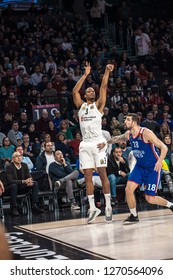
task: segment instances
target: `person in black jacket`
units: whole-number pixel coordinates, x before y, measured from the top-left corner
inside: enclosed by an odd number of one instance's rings
[[[12,160],[8,166],[6,168],[6,173],[7,185],[5,189],[4,195],[8,195],[11,197],[10,204],[11,210],[11,214],[14,216],[19,216],[19,213],[17,209],[17,195],[19,194],[23,194],[29,192],[30,189],[32,189],[32,212],[35,213],[43,213],[43,210],[41,209],[37,206],[38,200],[38,184],[35,180],[34,182],[30,172],[29,171],[27,164],[22,162],[22,155],[18,152],[14,152],[12,156]]]
[[[126,159],[122,157],[122,149],[119,147],[115,147],[112,151],[108,158],[108,162],[107,171],[108,178],[110,182],[111,194],[112,205],[114,205],[118,202],[116,198],[116,185],[118,184],[122,184],[127,182],[128,174],[130,171],[130,167],[129,169],[128,163]]]
[[[45,142],[44,145],[44,151],[40,153],[36,159],[36,170],[42,170],[46,171],[47,175],[48,173],[50,163],[54,162],[54,157],[53,146],[52,142]]]
[[[76,210],[80,209],[80,208],[76,203],[73,192],[73,184],[72,180],[78,179],[79,171],[75,170],[73,172],[73,170],[69,163],[64,159],[63,154],[60,150],[57,150],[55,153],[55,161],[50,164],[49,167],[49,175],[52,182],[52,186],[56,188],[57,191],[61,189],[65,189],[67,193],[67,196],[71,203],[71,209]]]

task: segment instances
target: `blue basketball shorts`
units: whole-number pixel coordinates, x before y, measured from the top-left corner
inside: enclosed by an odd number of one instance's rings
[[[160,183],[161,173],[162,173],[161,171],[159,172],[154,171],[154,167],[155,166],[146,168],[135,165],[135,166],[131,173],[129,174],[128,181],[132,181],[141,186],[144,184],[144,190],[145,194],[152,196],[155,196],[157,192],[158,187]]]

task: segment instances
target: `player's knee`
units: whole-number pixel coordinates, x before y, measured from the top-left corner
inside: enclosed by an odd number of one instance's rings
[[[90,181],[89,182],[92,181],[92,174],[88,173],[87,173],[83,176],[85,177],[85,181],[88,181],[86,182]]]
[[[127,196],[133,193],[132,189],[127,185],[125,189],[126,196]]]
[[[155,202],[155,197],[153,196],[145,195],[145,198],[147,202],[151,204],[155,204],[155,203],[154,200]]]

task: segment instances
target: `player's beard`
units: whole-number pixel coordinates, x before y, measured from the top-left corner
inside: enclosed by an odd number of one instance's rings
[[[91,97],[88,99],[90,102],[94,102],[95,101],[95,97]]]
[[[127,127],[127,125],[124,125],[124,129],[127,130],[131,130],[132,128],[132,126]]]

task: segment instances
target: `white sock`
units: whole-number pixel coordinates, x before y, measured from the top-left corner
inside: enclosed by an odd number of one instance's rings
[[[106,209],[111,209],[112,208],[111,205],[111,196],[109,192],[108,194],[104,194],[106,206]]]
[[[172,203],[168,201],[167,202],[166,207],[171,208],[169,207],[173,206],[173,203]]]
[[[133,209],[130,209],[131,214],[135,217],[137,216],[136,208],[131,208]]]
[[[89,200],[90,209],[91,211],[95,209],[96,208],[95,203],[94,195],[88,195],[88,202]]]

